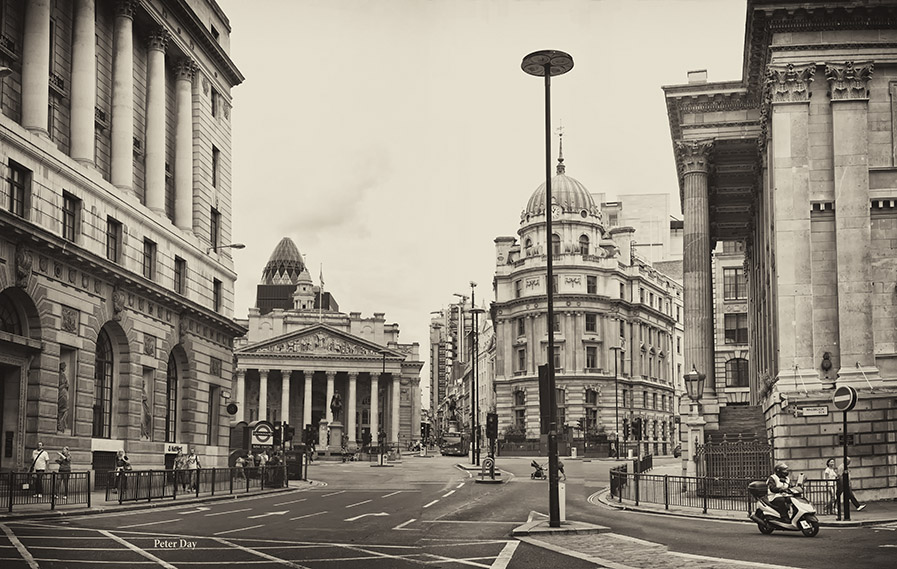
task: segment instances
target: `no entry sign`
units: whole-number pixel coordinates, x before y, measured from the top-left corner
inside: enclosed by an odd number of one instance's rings
[[[836,389],[832,397],[832,401],[836,409],[843,411],[849,411],[853,409],[857,402],[858,395],[856,390],[849,386],[841,386]]]

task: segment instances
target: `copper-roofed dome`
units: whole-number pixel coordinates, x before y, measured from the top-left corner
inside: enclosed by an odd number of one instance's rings
[[[306,269],[302,256],[294,242],[288,237],[284,237],[277,245],[263,271],[261,284],[297,284],[300,274]]]
[[[557,167],[557,174],[551,180],[552,203],[560,206],[562,213],[577,213],[586,212],[586,215],[600,216],[600,212],[591,195],[584,185],[577,180],[565,174],[565,168],[562,157]],[[523,212],[521,221],[525,221],[528,217],[545,215],[545,192],[546,186],[543,182],[531,196]]]

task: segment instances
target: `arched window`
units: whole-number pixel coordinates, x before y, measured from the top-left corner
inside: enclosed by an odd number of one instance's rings
[[[726,382],[727,387],[749,387],[748,364],[748,360],[741,358],[733,358],[726,362]]]
[[[111,438],[112,396],[112,388],[114,373],[114,354],[111,341],[106,330],[101,330],[97,340],[95,355],[95,396],[93,408],[93,418],[92,437],[97,438]]]
[[[13,302],[6,293],[0,294],[0,331],[16,335],[22,335],[23,331],[20,318]]]
[[[165,442],[176,442],[177,413],[178,373],[176,361],[173,353],[171,353],[168,362],[166,384],[166,408],[165,431]]]
[[[580,254],[585,255],[589,255],[589,247],[590,241],[588,235],[581,235],[579,239]]]
[[[525,249],[530,249],[532,246],[532,240],[531,238],[527,238],[525,241]]]
[[[552,255],[557,256],[561,255],[560,237],[556,234],[552,234],[551,242],[552,244]]]

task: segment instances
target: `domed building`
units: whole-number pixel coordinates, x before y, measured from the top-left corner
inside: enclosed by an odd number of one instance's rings
[[[682,348],[672,344],[682,299],[681,285],[631,254],[634,230],[628,226],[606,230],[602,213],[585,185],[566,174],[562,153],[551,183],[552,203],[546,204],[544,183],[533,192],[521,214],[517,237],[496,237],[495,301],[492,312],[495,326],[495,388],[500,437],[506,440],[538,439],[540,430],[538,367],[547,363],[548,324],[547,311],[547,258],[549,241],[553,258],[555,365],[559,425],[563,426],[561,453],[574,444],[600,456],[613,452],[615,438],[635,450],[635,437],[630,427],[635,419],[641,419],[643,452],[670,453],[675,443],[673,374],[682,374],[673,352]],[[552,214],[552,236],[548,240],[546,214]]]
[[[332,296],[314,283],[301,254],[293,241],[285,236],[276,247],[264,268],[257,289],[256,307],[250,309],[248,319],[241,322],[249,332],[235,344],[237,421],[287,423],[295,428],[295,443],[302,442],[303,431],[310,426],[320,451],[339,453],[343,442],[351,450],[377,444],[383,438],[388,445],[404,447],[420,436],[420,361],[418,343],[402,344],[398,342],[399,325],[386,323],[384,312],[364,319],[359,312],[342,313]]]

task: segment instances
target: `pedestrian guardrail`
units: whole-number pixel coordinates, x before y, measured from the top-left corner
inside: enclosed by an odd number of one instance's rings
[[[147,470],[113,471],[106,472],[106,500],[119,502],[148,501],[163,499],[176,499],[180,496],[197,497],[204,495],[213,495],[244,493],[266,489],[287,487],[288,482],[287,465],[261,467],[206,468],[191,470]]]
[[[89,471],[75,472],[59,472],[55,471],[38,473],[20,472],[10,472],[0,475],[0,503],[4,503],[7,507],[8,511],[12,512],[15,506],[20,506],[40,504],[49,504],[51,509],[55,509],[58,504],[85,504],[90,507],[91,498],[90,475]]]
[[[662,504],[667,510],[671,507],[700,509],[704,514],[711,510],[752,512],[756,501],[748,492],[747,487],[754,479],[675,476],[673,475],[656,475],[626,472],[625,466],[610,469],[611,496],[621,503],[625,500],[637,505],[641,503]],[[804,480],[803,496],[814,504],[819,514],[837,514],[834,480]]]

